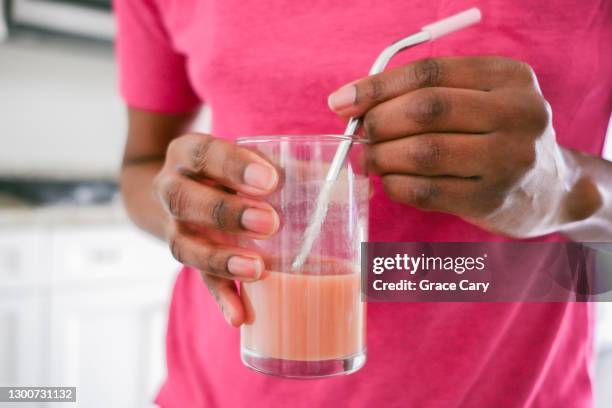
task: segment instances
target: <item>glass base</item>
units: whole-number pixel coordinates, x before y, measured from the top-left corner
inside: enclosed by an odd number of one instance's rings
[[[366,350],[344,358],[338,359],[308,361],[298,360],[291,360],[263,357],[246,349],[241,349],[241,356],[242,362],[248,367],[258,372],[269,375],[288,378],[303,379],[315,379],[350,374],[362,368],[366,360]]]

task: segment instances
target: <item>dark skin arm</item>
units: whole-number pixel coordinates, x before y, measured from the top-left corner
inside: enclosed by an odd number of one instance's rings
[[[195,113],[184,113],[172,115],[165,115],[130,109],[128,136],[124,152],[121,170],[120,185],[124,204],[131,219],[139,227],[165,241],[168,231],[169,216],[158,199],[154,195],[153,181],[163,166],[168,144],[186,130],[194,118]]]

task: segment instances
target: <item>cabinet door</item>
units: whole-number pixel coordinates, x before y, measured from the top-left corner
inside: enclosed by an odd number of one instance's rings
[[[54,293],[51,305],[51,383],[78,387],[77,394],[78,405],[89,407],[141,407],[150,406],[164,375],[163,371],[165,312],[168,295],[168,285],[152,284],[143,284],[111,289],[97,289],[81,290],[77,293]]]
[[[19,227],[21,228],[3,228],[0,232],[0,386],[38,386],[47,384],[48,362],[48,353],[47,308],[48,290],[44,283],[48,281],[48,270],[44,265],[49,263],[49,252],[44,244],[49,235],[41,228]],[[38,408],[41,404],[27,403],[21,405]]]
[[[36,294],[21,292],[9,294],[0,290],[0,386],[37,386],[46,384],[46,367],[48,339],[45,322],[46,318],[45,313],[46,308],[43,301],[43,297]]]

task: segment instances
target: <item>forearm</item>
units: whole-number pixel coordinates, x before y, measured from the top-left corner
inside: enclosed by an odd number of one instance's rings
[[[120,186],[125,206],[129,216],[137,226],[163,240],[166,240],[166,228],[169,222],[169,216],[164,210],[160,201],[154,194],[154,179],[163,167],[168,146],[171,141],[186,131],[197,112],[170,114],[163,114],[133,109],[129,109],[129,129],[122,164],[120,179]]]
[[[163,240],[166,238],[166,228],[169,217],[163,208],[161,203],[154,194],[153,185],[153,180],[163,165],[162,159],[159,160],[141,163],[124,164],[121,171],[120,185],[125,207],[130,218],[140,228]]]
[[[563,154],[571,170],[570,190],[561,204],[561,213],[564,221],[561,231],[576,241],[612,241],[612,163],[601,158],[591,156],[568,149],[563,149]]]

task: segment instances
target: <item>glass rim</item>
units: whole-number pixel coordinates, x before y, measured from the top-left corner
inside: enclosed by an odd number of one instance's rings
[[[335,142],[346,141],[350,141],[353,143],[364,144],[368,142],[366,138],[356,135],[324,134],[302,134],[298,135],[268,135],[246,136],[239,137],[235,140],[237,144],[257,143],[285,141],[296,142],[312,142],[331,141]]]

